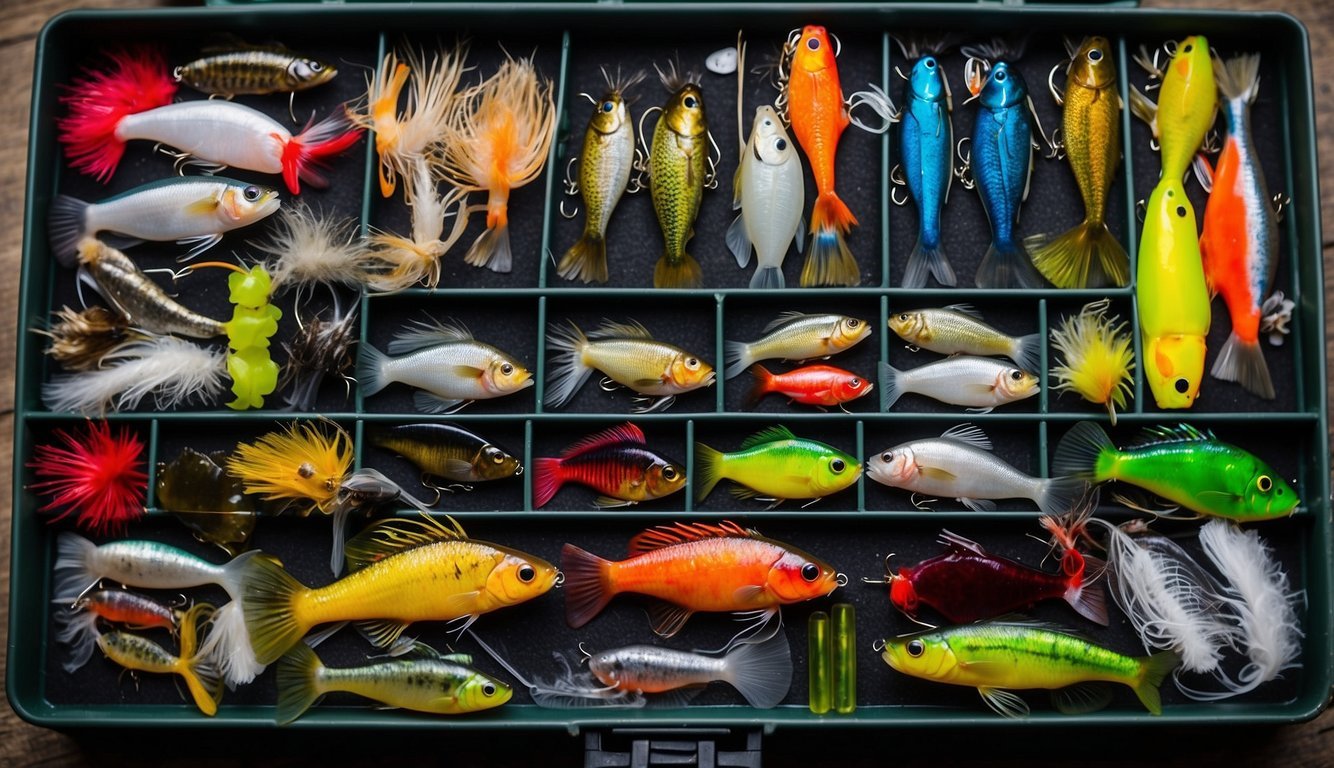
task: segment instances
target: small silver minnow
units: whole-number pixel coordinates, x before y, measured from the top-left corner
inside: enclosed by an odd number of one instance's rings
[[[798,312],[785,312],[764,327],[762,338],[749,343],[731,340],[725,341],[726,378],[730,379],[740,374],[756,362],[768,359],[803,360],[825,358],[848,349],[868,337],[872,330],[865,320],[837,314],[805,314]]]
[[[900,370],[882,362],[880,368],[884,394],[884,409],[889,410],[905,392],[921,394],[947,404],[965,406],[971,411],[987,413],[995,407],[1027,398],[1039,393],[1040,385],[1036,376],[1006,363],[988,358],[965,356],[956,356],[908,370]]]
[[[970,304],[955,304],[940,308],[903,311],[890,314],[888,324],[891,330],[913,346],[947,355],[961,354],[1008,357],[1019,367],[1028,371],[1039,370],[1042,336],[1037,333],[1020,336],[1010,336],[983,322],[982,317]]]

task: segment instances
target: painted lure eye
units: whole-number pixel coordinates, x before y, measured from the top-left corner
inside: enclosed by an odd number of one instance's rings
[[[919,640],[912,640],[907,644],[906,649],[909,655],[915,658],[919,657],[924,653],[925,649],[924,643]]]
[[[1268,475],[1261,475],[1257,480],[1257,487],[1260,492],[1265,493],[1269,492],[1273,487],[1273,481]]]
[[[679,476],[677,471],[674,467],[668,466],[662,470],[662,477],[668,481],[673,481]]]
[[[535,569],[528,565],[524,565],[519,570],[517,574],[520,581],[524,583],[529,583],[536,577]]]
[[[693,109],[697,106],[698,102],[693,96],[687,96],[683,101],[684,106],[689,109]]]
[[[615,104],[611,101],[605,101],[602,105],[602,111],[609,113],[615,110]]]
[[[819,577],[820,571],[819,567],[813,563],[808,563],[803,566],[801,572],[802,578],[809,582],[813,582]]]
[[[1177,378],[1174,383],[1174,387],[1177,392],[1181,394],[1186,394],[1189,389],[1189,381],[1183,378]]]
[[[484,696],[489,697],[493,696],[497,691],[497,687],[492,683],[488,682],[483,684],[481,690]]]
[[[808,49],[812,51],[817,51],[820,47],[820,43],[819,39],[815,38],[810,38],[807,43]]]
[[[503,363],[501,367],[501,372],[505,375],[511,375],[514,371],[514,366],[509,363]]]
[[[843,472],[846,468],[846,463],[841,459],[833,459],[830,463],[830,470],[836,474]]]
[[[1103,58],[1103,54],[1100,49],[1093,49],[1088,52],[1087,57],[1089,61],[1094,62],[1098,62]]]
[[[245,200],[251,202],[258,200],[261,195],[261,191],[259,187],[254,185],[246,186],[242,193]]]

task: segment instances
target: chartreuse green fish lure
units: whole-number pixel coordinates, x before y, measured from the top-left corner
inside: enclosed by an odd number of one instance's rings
[[[1159,685],[1178,664],[1177,654],[1167,650],[1147,657],[1129,657],[1099,646],[1045,623],[1005,619],[946,628],[877,643],[883,660],[895,670],[919,678],[956,685],[976,687],[984,702],[994,711],[1005,717],[1026,717],[1030,707],[1013,690],[1051,689],[1054,707],[1066,714],[1083,714],[1104,708],[1111,700],[1113,691],[1101,683],[1119,683],[1130,687],[1148,711],[1158,716],[1162,710]]]
[[[1247,523],[1290,516],[1299,503],[1296,491],[1266,463],[1249,452],[1218,440],[1213,434],[1184,424],[1173,427],[1157,426],[1146,430],[1143,443],[1119,449],[1097,423],[1083,422],[1071,429],[1057,445],[1052,464],[1053,476],[1070,475],[1096,483],[1117,480],[1138,486],[1196,513]]]
[[[843,490],[854,484],[861,475],[861,465],[857,458],[826,444],[796,436],[785,426],[773,426],[748,437],[736,452],[724,453],[698,442],[694,445],[700,474],[696,493],[698,501],[704,501],[721,479],[730,479],[739,485],[733,489],[733,495],[740,499],[756,498],[773,499],[775,504],[787,499],[817,499]]]

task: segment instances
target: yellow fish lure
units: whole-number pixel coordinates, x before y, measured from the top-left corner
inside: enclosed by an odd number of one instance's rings
[[[1148,123],[1161,148],[1162,158],[1162,177],[1181,180],[1215,120],[1218,100],[1208,41],[1204,36],[1191,36],[1177,44],[1166,70],[1160,70],[1142,48],[1136,62],[1161,79],[1158,103],[1154,103],[1136,89],[1130,89],[1130,104],[1133,114]]]

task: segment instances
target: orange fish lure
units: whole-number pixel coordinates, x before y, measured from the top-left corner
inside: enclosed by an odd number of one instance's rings
[[[566,617],[571,628],[579,628],[597,616],[618,593],[637,593],[661,599],[648,608],[652,631],[665,638],[675,635],[694,612],[751,612],[771,618],[782,606],[828,595],[847,580],[827,563],[781,542],[767,539],[728,520],[717,524],[683,524],[650,528],[631,539],[627,560],[609,561],[567,543],[562,550],[562,571],[566,577]]]
[[[860,270],[845,241],[845,235],[859,222],[835,191],[835,160],[839,139],[850,122],[838,75],[835,50],[824,27],[811,25],[804,28],[791,54],[791,66],[788,78],[788,115],[794,134],[810,162],[818,193],[811,216],[811,245],[801,275],[802,287],[833,285],[855,286],[860,282]]]
[[[833,366],[823,365],[811,365],[784,373],[774,374],[763,366],[755,365],[750,369],[755,380],[746,402],[746,407],[753,407],[768,393],[780,393],[795,403],[826,407],[838,406],[864,396],[873,390],[873,383],[862,376]]]

